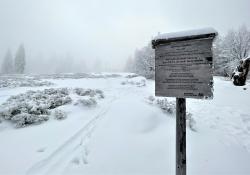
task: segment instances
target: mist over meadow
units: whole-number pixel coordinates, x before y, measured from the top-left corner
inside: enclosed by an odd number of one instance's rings
[[[117,1],[113,0],[103,1],[94,0],[90,1],[73,0],[69,1],[65,0],[45,0],[41,1],[25,0],[20,1],[16,0],[1,0],[0,5],[0,23],[1,27],[0,34],[0,62],[1,64],[8,51],[15,57],[20,46],[24,45],[26,62],[24,73],[50,73],[73,72],[118,72],[123,71],[129,58],[134,57],[136,50],[140,49],[148,45],[153,37],[160,33],[170,32],[207,27],[214,27],[221,35],[225,34],[228,30],[237,28],[241,25],[250,26],[249,20],[250,16],[248,8],[249,4],[249,0],[233,1],[220,0],[202,1],[191,0],[187,2],[183,0],[174,1],[168,0],[163,0],[145,1],[141,0],[135,1],[130,0],[126,1]]]

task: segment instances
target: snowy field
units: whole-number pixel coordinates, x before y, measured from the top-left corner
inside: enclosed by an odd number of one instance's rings
[[[126,74],[68,74],[48,76],[43,75],[16,77],[1,77],[0,96],[1,111],[0,134],[0,175],[16,174],[20,175],[47,174],[63,174],[134,175],[163,175],[175,173],[175,98],[154,98],[154,81]],[[191,175],[250,175],[250,82],[244,87],[236,87],[228,80],[215,76],[214,100],[187,100],[188,123],[187,132],[187,173]]]

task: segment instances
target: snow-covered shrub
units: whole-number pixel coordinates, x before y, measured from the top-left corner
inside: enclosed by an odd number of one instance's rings
[[[193,131],[197,131],[196,126],[196,122],[192,116],[192,114],[191,113],[187,113],[186,118],[187,122],[187,126]]]
[[[153,104],[154,100],[155,102],[155,97],[151,95],[151,96],[148,97],[148,102],[151,104]]]
[[[130,74],[126,76],[124,77],[126,78],[134,78],[140,76],[137,74]]]
[[[94,90],[96,91],[96,94],[98,94],[98,97],[103,99],[104,98],[105,98],[103,91],[102,91],[98,89]]]
[[[21,113],[16,115],[11,118],[12,121],[16,122],[16,127],[25,127],[27,125],[35,124],[39,124],[45,121],[49,120],[49,116],[47,115],[37,115],[26,113]]]
[[[93,97],[98,96],[100,98],[104,98],[104,96],[103,91],[102,91],[98,89],[87,89],[79,88],[75,88],[74,91],[77,95],[82,96],[88,96]]]
[[[169,101],[168,102],[167,98],[157,98],[153,96],[149,96],[146,100],[147,103],[151,105],[154,105],[158,107],[165,113],[169,114],[173,116],[175,116],[176,110],[176,106],[175,102]],[[196,128],[196,123],[191,113],[187,112],[186,114],[187,126],[193,131],[197,131]]]
[[[97,101],[93,98],[88,98],[90,99],[82,99],[76,100],[78,101],[74,104],[77,105],[82,105],[86,107],[93,107],[97,105]]]
[[[114,78],[121,77],[121,75],[117,74],[95,74],[79,73],[60,73],[62,74],[57,74],[41,75],[36,75],[35,77],[39,78],[40,79],[74,79],[91,78]]]
[[[117,78],[122,76],[118,74],[104,74],[103,77],[101,76],[98,78],[102,78],[100,77],[105,78]],[[101,74],[100,73],[100,75],[101,75]]]
[[[164,99],[156,99],[156,105],[162,109],[165,113],[174,114],[175,110],[176,112],[175,103],[168,101],[167,98],[162,98]]]
[[[66,119],[67,117],[67,113],[61,110],[56,109],[54,112],[54,115],[55,119],[60,120]]]
[[[136,78],[131,78],[125,81],[123,81],[122,80],[121,85],[128,85],[126,84],[132,85],[136,85],[134,86],[141,87],[146,86],[146,79],[143,77],[134,77]]]
[[[77,95],[82,96],[89,96],[94,97],[96,94],[95,90],[90,89],[76,88],[74,90]]]
[[[176,109],[175,107],[175,103],[172,102],[167,100],[167,98],[157,98],[153,96],[149,96],[146,100],[146,102],[150,104],[150,105],[154,105],[158,107],[163,110],[163,112],[167,113],[172,114],[174,113]]]
[[[127,81],[123,81],[122,80],[121,85],[126,85],[127,83]]]
[[[15,106],[3,108],[0,113],[0,117],[3,119],[12,121],[12,122],[16,123],[16,127],[23,127],[27,125],[34,124],[39,124],[43,122],[43,121],[47,121],[49,118],[49,116],[48,116],[50,113],[48,109],[39,110],[39,112],[37,111],[32,110],[32,108],[30,105],[23,103],[25,104],[19,105],[21,104]],[[41,114],[38,114],[39,113]]]
[[[0,88],[7,87],[13,88],[16,87],[31,87],[44,86],[48,86],[53,85],[53,83],[45,80],[43,80],[39,78],[34,76],[30,76],[22,74],[9,74],[7,75],[0,75]]]
[[[158,99],[157,98],[156,103],[164,112],[172,114],[175,112],[175,103],[174,105],[171,101],[170,103],[166,98],[162,99]]]
[[[69,90],[66,88],[59,88],[57,89],[46,89],[42,91],[39,90],[35,91],[27,91],[26,93],[18,94],[20,95],[11,96],[6,102],[1,105],[0,117],[6,120],[9,120],[15,123],[17,127],[21,127],[32,124],[38,124],[49,119],[50,111],[50,110],[66,104],[71,103],[72,99],[69,96]]]
[[[25,92],[18,95],[12,96],[5,101],[0,107],[0,119],[8,120],[16,124],[17,127],[21,127],[32,124],[39,124],[44,121],[48,120],[52,111],[54,111],[52,116],[59,120],[67,118],[67,114],[64,112],[55,108],[72,102],[72,98],[69,96],[73,93],[77,94],[77,100],[75,105],[80,105],[88,107],[93,107],[97,105],[97,100],[104,97],[103,91],[96,89],[89,89],[77,88],[73,89],[63,88],[51,88],[49,89],[33,91],[32,90]]]
[[[46,86],[50,86],[54,84],[48,81],[45,81],[37,79],[29,78],[21,77],[23,78],[6,77],[0,77],[0,88],[4,88],[6,87],[10,88],[21,87],[31,87]]]

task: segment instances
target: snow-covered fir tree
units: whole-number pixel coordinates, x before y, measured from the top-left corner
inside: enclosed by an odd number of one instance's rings
[[[21,44],[18,49],[15,57],[15,73],[21,74],[24,73],[26,61],[25,58],[25,50],[23,45]]]
[[[225,50],[223,48],[223,40],[224,38],[220,36],[218,36],[215,41],[213,45],[214,64],[214,71],[215,75],[226,76],[224,77],[229,77],[232,71],[231,62],[232,61],[230,57],[229,58],[227,54],[225,54]]]
[[[11,52],[12,51],[8,50],[4,58],[2,65],[2,73],[5,74],[9,74],[13,73],[14,69],[13,61],[13,57]]]

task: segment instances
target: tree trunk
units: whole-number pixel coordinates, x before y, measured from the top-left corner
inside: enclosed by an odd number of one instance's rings
[[[245,59],[243,59],[241,60],[239,65],[236,68],[232,75],[233,83],[234,85],[239,86],[244,86],[246,82],[248,73],[249,71],[250,61],[250,57],[249,57]]]

